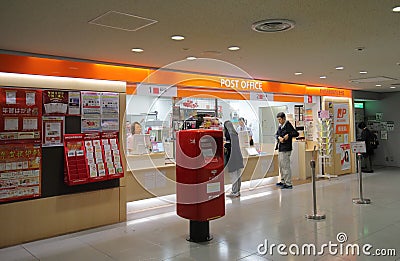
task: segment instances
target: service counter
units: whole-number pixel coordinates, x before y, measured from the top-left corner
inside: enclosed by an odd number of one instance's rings
[[[313,155],[316,163],[316,174],[318,174],[319,165],[318,154],[318,149],[313,153],[314,149],[315,142],[305,141],[293,141],[293,149],[291,159],[292,179],[306,180],[306,179],[311,177],[311,169],[310,162],[313,158]]]
[[[151,154],[127,156],[127,161],[130,162],[127,167],[128,168],[125,176],[125,180],[127,201],[128,202],[177,193],[176,192],[175,176],[176,172],[176,164],[163,158],[163,164],[158,164],[151,163],[150,159],[156,159],[158,163],[160,163],[160,153],[155,153],[156,155]],[[254,156],[245,156],[244,161],[245,167],[242,176],[242,180],[246,181],[270,177],[278,175],[278,166],[277,155],[276,153],[272,154],[263,153],[262,155]],[[230,178],[226,173],[225,178],[225,184],[230,184]],[[139,164],[132,164],[140,161],[144,161]]]
[[[176,167],[175,162],[165,159],[165,153],[151,153],[142,155],[128,155],[127,160],[128,164],[125,178],[127,201],[128,202],[177,193],[175,181]],[[262,146],[264,151],[255,156],[244,156],[244,163],[245,167],[242,173],[242,181],[248,181],[277,176],[279,175],[278,152],[272,149],[272,144]],[[311,177],[311,171],[310,162],[313,156],[313,143],[302,141],[294,141],[291,159],[292,177],[295,181],[297,179],[304,180]],[[225,184],[230,184],[230,178],[227,172],[225,175]],[[318,161],[316,156],[316,168],[318,171]]]

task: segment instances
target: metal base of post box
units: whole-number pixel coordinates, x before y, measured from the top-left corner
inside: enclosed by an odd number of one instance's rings
[[[190,234],[187,240],[191,242],[205,242],[209,241],[213,239],[209,232],[209,221],[196,221],[190,220]]]

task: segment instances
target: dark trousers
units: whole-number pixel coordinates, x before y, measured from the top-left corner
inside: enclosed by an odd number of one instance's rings
[[[368,171],[372,171],[373,170],[372,167],[372,155],[368,154],[364,154],[366,155],[363,155],[362,160],[362,170]]]

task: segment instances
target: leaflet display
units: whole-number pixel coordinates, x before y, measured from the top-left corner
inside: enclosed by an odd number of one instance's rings
[[[65,160],[65,182],[69,185],[74,185],[95,182],[123,177],[124,173],[122,165],[119,147],[118,136],[118,132],[111,133],[107,133],[93,132],[95,133],[77,134],[64,134]]]
[[[40,197],[41,193],[41,148],[39,144],[8,144],[6,145],[0,145],[0,202],[4,202],[36,197]]]
[[[87,166],[85,158],[85,151],[84,147],[83,134],[65,134],[64,137],[64,182],[69,185],[74,185],[83,184],[88,182],[88,173]]]

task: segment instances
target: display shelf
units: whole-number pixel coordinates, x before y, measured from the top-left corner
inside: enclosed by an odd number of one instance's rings
[[[337,177],[337,175],[331,175],[325,172],[325,166],[329,165],[330,167],[332,164],[333,138],[332,135],[333,131],[332,130],[332,124],[331,119],[319,119],[318,126],[318,135],[317,139],[319,147],[319,156],[321,167],[321,174],[316,176],[322,178],[328,178],[328,179]]]

